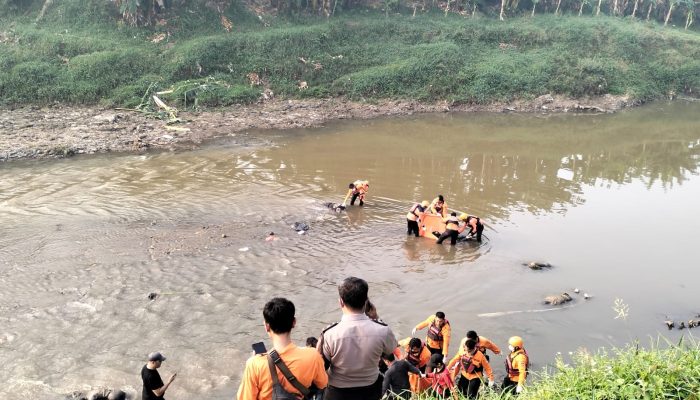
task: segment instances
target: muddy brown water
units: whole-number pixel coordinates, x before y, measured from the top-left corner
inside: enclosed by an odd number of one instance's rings
[[[168,357],[161,374],[180,373],[168,394],[168,399],[233,398],[252,342],[266,339],[261,319],[261,306],[273,295],[293,299],[298,310],[294,339],[300,343],[339,317],[335,284],[350,274],[366,278],[380,315],[402,339],[416,323],[437,310],[445,311],[454,328],[452,354],[459,338],[471,328],[505,348],[508,336],[521,334],[537,370],[551,363],[558,353],[620,345],[638,339],[644,344],[661,334],[674,340],[693,331],[665,331],[664,316],[685,321],[700,312],[699,278],[700,116],[699,104],[660,103],[611,115],[446,114],[334,123],[323,128],[294,131],[250,132],[244,146],[236,137],[219,140],[197,151],[79,157],[63,160],[13,162],[0,165],[0,363],[1,399],[57,399],[72,391],[107,385],[140,393],[139,371],[148,352],[161,349]],[[405,214],[412,202],[431,198],[443,193],[450,207],[480,215],[488,223],[485,242],[438,246],[429,240],[406,237]],[[336,215],[323,208],[323,201],[341,201],[349,181],[368,178],[372,187],[365,206]],[[575,297],[570,307],[543,312],[542,297],[566,291]],[[553,263],[551,271],[531,271],[520,264],[535,260]],[[299,220],[312,226],[307,235],[297,235],[289,226]],[[615,299],[629,306],[627,318],[616,318]],[[493,357],[496,374],[503,376],[502,356]],[[575,287],[593,297],[587,301],[572,293]],[[268,231],[277,232],[278,241],[263,241]],[[151,291],[161,294],[152,302],[147,297]]]

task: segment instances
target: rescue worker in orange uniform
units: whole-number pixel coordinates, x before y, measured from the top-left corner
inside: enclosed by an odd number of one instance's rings
[[[443,219],[446,224],[446,228],[444,232],[439,236],[436,242],[437,244],[441,244],[445,239],[450,238],[450,245],[456,245],[459,234],[461,232],[460,229],[464,230],[464,227],[460,228],[460,222],[455,212],[452,212],[448,218]]]
[[[421,204],[417,203],[413,205],[409,211],[406,216],[407,220],[408,235],[415,234],[416,237],[419,237],[419,225],[418,221],[427,209],[430,203],[425,199]]]
[[[462,229],[462,231],[469,227],[467,239],[470,237],[475,237],[478,242],[481,242],[482,233],[484,229],[484,226],[481,221],[480,217],[466,214],[467,213],[463,213],[459,216],[459,220],[464,222],[466,224]]]
[[[512,393],[515,391],[518,395],[523,390],[529,366],[529,357],[523,346],[523,341],[521,337],[517,336],[513,336],[508,340],[510,353],[506,358],[506,370],[507,374],[504,380],[502,387],[504,391]]]
[[[399,346],[404,351],[404,359],[419,369],[423,374],[432,355],[423,342],[418,338],[407,338],[398,342]],[[430,381],[417,375],[410,375],[409,378],[412,393],[419,393],[430,387]]]
[[[448,215],[447,212],[447,205],[442,194],[441,194],[432,201],[429,208],[431,213],[435,214],[440,215],[444,218]]]
[[[369,189],[369,182],[365,180],[357,180],[354,182],[349,184],[348,188],[348,192],[342,204],[342,207],[346,205],[348,198],[350,198],[350,205],[354,205],[355,201],[359,198],[359,205],[363,207],[365,196]]]
[[[441,353],[446,358],[448,354],[448,350],[451,337],[451,327],[449,321],[446,320],[444,312],[439,311],[434,315],[432,315],[414,327],[412,334],[415,337],[416,331],[428,328],[426,343],[427,347],[431,354]]]
[[[477,343],[477,347],[485,356],[488,361],[490,361],[489,355],[487,354],[487,350],[491,350],[495,355],[501,354],[500,348],[490,340],[487,337],[479,336],[475,331],[471,330],[466,333],[466,337],[462,339],[460,344],[460,348],[464,346],[465,342],[469,339],[473,340]]]
[[[448,369],[455,369],[455,373],[461,370],[461,378],[457,385],[461,393],[468,398],[472,399],[476,398],[485,371],[488,377],[488,386],[494,387],[493,373],[489,363],[486,359],[482,352],[478,350],[475,340],[468,339],[464,345],[448,364]]]

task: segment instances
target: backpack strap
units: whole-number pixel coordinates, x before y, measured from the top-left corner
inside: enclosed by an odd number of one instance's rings
[[[272,372],[273,364],[276,365],[286,378],[302,395],[305,398],[309,396],[309,389],[303,386],[292,373],[280,357],[276,350],[273,350],[268,353],[268,365],[270,366],[273,380],[273,383],[278,383],[277,374]]]

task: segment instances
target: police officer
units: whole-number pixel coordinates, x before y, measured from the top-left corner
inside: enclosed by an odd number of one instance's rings
[[[394,334],[386,324],[369,318],[364,314],[365,306],[368,301],[368,283],[361,278],[350,277],[345,279],[339,287],[340,306],[343,314],[340,322],[332,325],[324,330],[321,336],[320,350],[328,368],[329,382],[324,399],[329,400],[377,400],[381,398],[382,382],[378,368],[381,357],[393,353],[398,344]]]

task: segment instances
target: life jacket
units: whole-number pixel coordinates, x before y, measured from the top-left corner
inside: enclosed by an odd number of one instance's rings
[[[418,351],[418,356],[414,356],[410,351],[410,347],[408,350],[405,358],[408,362],[417,367],[419,366],[421,361],[420,358],[423,352],[425,345],[422,345],[419,352]]]
[[[411,215],[417,217],[415,218],[419,218],[419,216],[420,215],[416,214],[416,210],[419,210],[420,212],[424,212],[425,210],[420,203],[416,203],[409,211],[408,215],[407,213],[407,218],[410,219],[411,217]]]
[[[483,373],[483,364],[477,367],[473,362],[474,356],[467,353],[461,357],[460,362],[463,370],[467,373]]]
[[[525,356],[526,362],[526,374],[528,373],[529,367],[529,357],[525,349],[521,349],[511,353],[506,357],[505,364],[507,372],[509,377],[514,377],[518,376],[520,372],[518,368],[514,368],[513,363],[513,359],[521,354]]]
[[[427,333],[427,337],[434,341],[442,343],[444,339],[443,336],[442,332],[442,328],[438,328],[435,323],[435,321],[433,321],[429,327]],[[445,324],[449,326],[449,321],[445,320]]]
[[[456,225],[457,227],[456,229],[448,228],[447,229],[455,230],[458,229],[459,224],[459,220],[457,217],[451,216],[444,222],[446,223],[446,227],[452,224]]]

